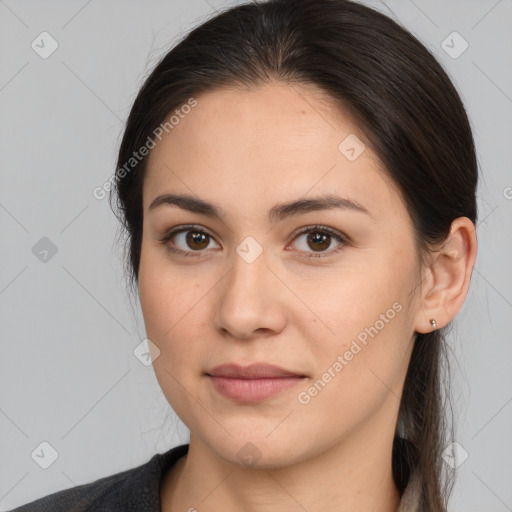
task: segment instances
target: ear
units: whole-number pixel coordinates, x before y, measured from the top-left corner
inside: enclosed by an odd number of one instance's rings
[[[468,292],[471,276],[476,259],[477,249],[476,229],[471,220],[466,217],[460,217],[453,221],[447,238],[440,248],[432,253],[429,266],[423,270],[422,290],[420,299],[422,303],[418,311],[414,330],[419,333],[427,333],[435,330],[430,323],[431,318],[436,321],[436,329],[443,327],[449,323],[457,314],[464,302]]]

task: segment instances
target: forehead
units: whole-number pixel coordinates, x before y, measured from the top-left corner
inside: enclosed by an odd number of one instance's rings
[[[340,192],[353,194],[372,203],[378,201],[393,206],[397,193],[378,159],[369,146],[367,138],[346,112],[321,90],[313,86],[273,83],[253,88],[221,88],[195,97],[196,105],[180,116],[178,121],[151,152],[144,181],[144,212],[154,196],[164,192],[177,191],[196,194],[204,198],[215,198],[215,202],[235,204],[250,201],[253,206],[264,205],[267,201],[295,199],[310,193]]]

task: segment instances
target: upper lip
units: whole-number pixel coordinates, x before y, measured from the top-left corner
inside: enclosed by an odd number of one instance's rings
[[[207,372],[207,375],[211,376],[232,378],[247,379],[277,378],[282,377],[304,377],[304,375],[296,372],[290,371],[275,365],[263,363],[255,363],[245,366],[232,363],[219,365]]]

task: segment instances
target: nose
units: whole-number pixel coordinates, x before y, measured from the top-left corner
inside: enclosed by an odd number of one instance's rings
[[[233,266],[217,288],[216,302],[215,321],[216,328],[236,339],[249,339],[257,337],[265,337],[277,334],[283,330],[287,322],[285,305],[286,295],[286,289],[269,265],[264,251],[253,261],[235,253],[233,259]]]

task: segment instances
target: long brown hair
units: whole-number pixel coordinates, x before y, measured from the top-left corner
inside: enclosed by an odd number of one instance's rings
[[[353,116],[403,197],[414,225],[418,254],[422,262],[431,245],[444,241],[455,218],[465,216],[477,224],[476,191],[478,170],[470,123],[459,95],[445,72],[430,52],[410,33],[388,17],[363,5],[347,0],[270,0],[266,2],[241,4],[222,12],[194,29],[162,58],[145,81],[132,107],[119,151],[116,178],[109,200],[126,236],[126,269],[133,287],[137,285],[142,236],[142,187],[147,157],[142,158],[132,168],[126,166],[135,151],[146,145],[167,116],[199,94],[226,85],[256,86],[272,80],[292,84],[313,84],[324,91]],[[394,478],[399,490],[403,491],[413,467],[419,472],[422,486],[420,510],[445,511],[452,483],[441,456],[448,434],[447,398],[446,350],[444,333],[438,330],[428,334],[417,334],[401,400],[392,458]]]

